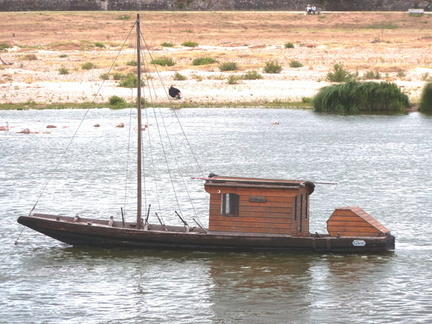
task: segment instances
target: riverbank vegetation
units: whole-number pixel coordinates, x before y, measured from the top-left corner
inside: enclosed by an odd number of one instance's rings
[[[361,82],[351,81],[345,83],[328,86],[321,89],[313,99],[314,108],[318,112],[358,113],[359,112],[403,112],[407,108],[411,106],[407,95],[402,92],[396,84],[385,82]]]

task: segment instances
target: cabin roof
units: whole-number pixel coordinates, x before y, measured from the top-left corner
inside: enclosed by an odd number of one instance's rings
[[[274,179],[252,178],[237,177],[219,176],[209,176],[209,178],[206,178],[205,186],[232,187],[264,188],[279,189],[292,189],[297,190],[303,187],[309,191],[310,195],[314,190],[315,185],[311,182],[302,180],[288,180]]]

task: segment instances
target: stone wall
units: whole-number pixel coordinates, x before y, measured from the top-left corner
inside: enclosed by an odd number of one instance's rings
[[[88,11],[97,10],[124,11],[151,10],[264,10],[275,10],[298,11],[304,10],[308,0],[305,1],[301,0],[0,0],[0,11]],[[413,7],[428,8],[431,6],[432,0],[316,0],[309,3],[315,4],[323,10],[334,11],[405,11]]]

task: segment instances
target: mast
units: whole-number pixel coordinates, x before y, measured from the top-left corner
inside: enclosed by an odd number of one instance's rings
[[[136,28],[137,40],[137,99],[137,125],[138,123],[137,132],[137,211],[136,228],[142,228],[142,163],[141,159],[142,151],[142,131],[141,108],[141,44],[140,39],[141,35],[140,24],[140,16],[141,15],[137,14]]]

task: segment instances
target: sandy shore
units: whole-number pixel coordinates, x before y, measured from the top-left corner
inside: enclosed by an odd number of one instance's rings
[[[230,105],[282,102],[301,102],[303,98],[311,98],[323,87],[329,84],[326,77],[335,64],[341,64],[352,73],[356,73],[362,81],[367,72],[380,72],[379,81],[395,82],[407,94],[413,103],[417,103],[424,85],[432,80],[432,63],[430,53],[431,36],[427,27],[429,17],[419,18],[408,17],[407,13],[375,13],[325,14],[318,17],[304,16],[298,13],[270,12],[210,12],[190,13],[148,12],[143,20],[147,22],[145,29],[150,30],[149,51],[153,57],[172,57],[176,63],[173,67],[160,67],[159,72],[150,76],[156,92],[153,101],[161,103],[168,102],[167,89],[172,83],[182,90],[183,98],[181,102],[197,105],[225,104]],[[130,89],[118,87],[117,82],[112,80],[103,81],[100,75],[117,72],[128,73],[134,69],[125,63],[133,58],[133,50],[130,45],[126,57],[110,70],[113,58],[117,55],[120,42],[131,22],[118,19],[118,13],[24,13],[31,18],[23,21],[23,13],[8,14],[7,20],[0,12],[0,44],[8,44],[9,48],[0,50],[0,57],[6,64],[0,63],[0,104],[23,104],[31,102],[43,105],[55,103],[65,104],[91,102],[106,103],[113,94],[133,102],[134,95]],[[261,80],[242,80],[235,84],[228,84],[227,79],[232,73],[239,76],[253,70],[263,75]],[[282,73],[270,74],[263,72],[264,63],[276,59],[283,67]],[[193,66],[192,59],[205,56],[216,58],[218,63],[202,66]],[[221,72],[218,65],[223,62],[237,62],[239,69],[233,72]],[[184,47],[175,39],[199,41],[199,46],[192,48]],[[83,62],[93,62],[96,67],[89,70],[82,69]],[[176,71],[188,79],[176,82],[173,77]],[[289,67],[294,59],[304,66],[297,68]],[[174,47],[161,47],[163,41],[174,42]],[[286,48],[287,39],[294,44],[294,48]],[[60,74],[61,69],[67,70],[67,74]],[[96,42],[102,44],[104,48],[95,46]]]
[[[325,80],[327,73],[331,71],[327,65],[313,65],[297,68],[284,67],[281,73],[273,74],[265,73],[259,68],[255,69],[264,77],[259,80],[241,80],[236,84],[228,84],[227,77],[232,74],[240,76],[246,72],[220,72],[216,66],[207,71],[190,69],[176,70],[188,79],[181,81],[173,81],[174,72],[166,71],[150,74],[155,86],[155,94],[152,101],[159,103],[168,102],[167,89],[172,83],[182,90],[184,103],[209,105],[214,104],[238,104],[257,103],[268,104],[276,101],[291,102],[301,102],[303,98],[312,98],[322,87],[332,84]],[[82,103],[87,102],[106,103],[113,94],[119,96],[128,101],[133,101],[134,94],[131,89],[118,87],[118,82],[111,80],[103,81],[100,76],[107,72],[107,68],[97,68],[89,70],[72,70],[66,75],[60,75],[58,71],[63,63],[54,63],[61,53],[57,52],[32,51],[38,59],[34,61],[28,61],[23,64],[16,60],[17,54],[9,53],[1,55],[5,62],[13,62],[13,65],[3,65],[1,72],[5,76],[10,76],[9,80],[0,84],[0,104],[33,102],[40,104],[63,103]],[[400,86],[413,102],[417,102],[425,83],[425,75],[432,75],[432,68],[424,67],[413,69],[404,73],[403,77],[398,77],[398,72],[388,73],[382,79],[395,83]],[[282,47],[273,51],[283,51]],[[400,56],[407,55],[406,50]],[[45,67],[49,61],[50,67]],[[216,50],[222,51],[225,49],[221,48]],[[248,48],[241,51],[247,52]],[[346,50],[344,55],[348,54]]]

